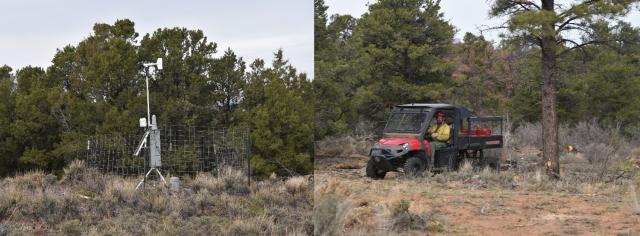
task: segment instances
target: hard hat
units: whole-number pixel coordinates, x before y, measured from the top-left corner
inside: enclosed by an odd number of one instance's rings
[[[445,115],[445,113],[441,111],[437,111],[439,112],[436,112],[436,117],[444,117]]]

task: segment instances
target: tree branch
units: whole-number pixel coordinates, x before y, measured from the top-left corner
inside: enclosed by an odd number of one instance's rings
[[[564,22],[557,28],[556,33],[559,33],[563,28],[569,24],[574,20],[578,19],[580,17],[578,16],[575,16],[571,17]]]
[[[537,9],[537,10],[541,10],[541,7],[533,2],[534,1],[522,0],[514,0],[510,2],[517,4],[523,8],[527,10],[529,10],[531,9],[525,6],[531,6]]]
[[[558,15],[559,18],[564,18],[568,16],[573,13],[573,11],[577,8],[582,6],[591,5],[591,4],[596,2],[600,0],[589,0],[573,6],[567,10],[559,14]]]
[[[493,26],[483,25],[477,26],[477,28],[479,31],[481,35],[486,31],[497,30],[501,30],[508,29],[508,26],[506,26],[506,23],[501,24],[503,25],[497,26]]]
[[[569,48],[564,50],[559,53],[558,52],[558,57],[559,57],[575,49],[581,49],[585,46],[593,44],[599,44],[604,43],[601,41],[593,40],[580,43],[578,43],[572,40],[568,39],[560,39],[560,42],[568,42],[574,44],[575,46]]]
[[[561,31],[574,30],[580,30],[584,32],[589,32],[589,30],[586,25],[573,23],[570,23],[561,30]]]
[[[526,11],[541,10],[541,7],[533,2],[529,0],[507,0],[504,2],[504,6],[498,11],[502,11],[503,12],[498,15],[512,15],[517,13],[520,12]]]

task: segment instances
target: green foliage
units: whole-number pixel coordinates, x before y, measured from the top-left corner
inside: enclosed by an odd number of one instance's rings
[[[140,38],[132,21],[125,19],[112,24],[98,23],[94,25],[92,34],[76,45],[68,45],[57,51],[49,68],[25,67],[12,74],[13,69],[7,66],[0,67],[0,176],[35,168],[58,172],[84,150],[87,135],[138,132],[138,117],[146,117],[145,71],[142,64],[164,58],[164,67],[149,84],[152,112],[157,115],[161,126],[165,124],[210,127],[253,126],[252,136],[278,145],[271,145],[259,140],[253,148],[257,162],[264,161],[280,174],[285,168],[298,173],[310,173],[312,167],[309,155],[313,138],[313,95],[311,85],[304,74],[297,74],[295,70],[283,57],[282,52],[278,52],[272,68],[264,68],[262,60],[257,60],[248,72],[244,61],[229,48],[220,56],[216,56],[217,44],[209,41],[202,31],[183,28],[162,28]],[[169,160],[181,158],[182,170],[198,163],[194,156],[168,155]],[[269,172],[258,167],[255,172],[262,175]]]
[[[314,122],[313,98],[310,83],[307,79],[305,74],[297,74],[296,70],[284,59],[283,53],[280,49],[276,54],[271,68],[265,68],[261,60],[256,61],[251,65],[254,69],[247,81],[245,98],[247,102],[243,104],[241,114],[243,119],[253,130],[251,136],[253,147],[251,163],[255,174],[261,177],[266,177],[275,172],[280,176],[312,173],[313,167],[309,154],[312,147]]]
[[[368,131],[375,131],[376,126],[386,119],[385,113],[394,105],[411,102],[440,102],[462,104],[478,114],[509,116],[510,120],[516,123],[538,121],[541,116],[541,82],[542,66],[540,40],[543,36],[554,36],[557,56],[555,71],[558,90],[558,121],[573,123],[593,119],[610,126],[620,125],[625,134],[630,135],[640,127],[637,95],[640,85],[637,70],[640,59],[640,29],[628,23],[615,20],[625,15],[636,1],[578,1],[566,4],[553,4],[555,11],[541,10],[542,6],[551,1],[523,1],[501,0],[492,2],[490,16],[507,16],[505,37],[499,42],[491,42],[468,32],[460,43],[452,43],[454,28],[444,20],[438,6],[433,1],[402,1],[386,0],[371,4],[368,11],[360,19],[345,15],[326,16],[327,8],[322,1],[316,1],[316,52],[314,90],[316,97],[315,138],[320,139],[327,136],[356,132],[360,122],[366,121]],[[554,23],[554,32],[543,27]]]
[[[246,66],[241,57],[237,57],[235,53],[229,48],[220,59],[213,63],[211,69],[213,72],[212,78],[214,93],[214,104],[219,112],[221,113],[217,122],[223,126],[230,126],[234,121],[233,112],[238,105],[239,105],[242,98],[242,92]]]
[[[143,37],[139,51],[140,61],[151,62],[162,56],[164,68],[156,81],[150,81],[151,96],[155,102],[151,104],[151,109],[161,118],[162,122],[200,126],[212,125],[214,115],[206,110],[214,105],[214,88],[211,82],[212,78],[207,75],[217,69],[211,67],[215,60],[213,56],[217,51],[217,44],[209,41],[201,30],[189,30],[185,28],[164,28],[156,31],[151,35],[147,34]]]
[[[0,67],[0,80],[6,80],[11,79],[11,73],[13,70],[12,68],[6,65],[2,65],[4,66]]]
[[[363,61],[361,65],[367,65],[360,86],[356,91],[353,101],[358,113],[377,121],[386,120],[386,111],[396,104],[426,101],[439,102],[450,92],[446,83],[454,68],[453,64],[445,58],[450,51],[454,33],[454,28],[444,18],[436,1],[422,0],[401,1],[391,0],[383,0],[369,6],[369,12],[365,13],[358,21],[357,26],[354,30],[354,40],[360,51]]]
[[[335,15],[331,17],[331,22],[320,31],[316,31],[316,39],[320,38],[326,47],[316,49],[316,57],[314,86],[318,99],[316,103],[317,112],[316,121],[316,138],[343,133],[354,129],[360,120],[373,121],[378,129],[386,118],[386,114],[393,105],[412,102],[442,102],[452,92],[449,79],[456,65],[446,58],[451,51],[454,29],[444,18],[436,1],[424,0],[399,1],[395,0],[383,0],[369,5],[369,11],[359,19],[348,16]],[[316,12],[316,20],[325,21],[324,13]],[[318,12],[326,8],[316,6]]]
[[[320,50],[326,48],[327,33],[326,31],[327,17],[326,10],[329,8],[324,4],[324,0],[314,0],[314,51],[318,52]]]
[[[323,37],[328,46],[315,51],[315,71],[313,84],[315,95],[318,98],[315,103],[316,113],[315,127],[316,133],[316,137],[322,137],[329,135],[344,133],[347,129],[348,120],[354,115],[351,111],[349,98],[353,96],[359,72],[355,62],[359,57],[356,52],[356,48],[351,42],[353,29],[356,23],[356,19],[350,16],[337,16],[337,14],[323,32],[327,32]]]
[[[13,120],[15,108],[15,99],[14,84],[12,80],[11,68],[5,65],[6,66],[0,67],[0,176],[5,175],[17,167],[17,152],[18,147],[15,138],[13,138],[11,130],[11,124]]]
[[[620,125],[630,136],[634,129],[639,126],[638,119],[640,119],[640,101],[637,95],[640,91],[640,75],[636,69],[640,64],[640,49],[639,45],[640,29],[632,27],[627,23],[620,22],[614,25],[602,22],[600,32],[592,37],[602,39],[609,38],[608,43],[589,47],[582,52],[577,52],[568,56],[567,61],[563,66],[565,72],[562,81],[564,85],[560,91],[560,98],[561,116],[570,121],[576,122],[585,117],[595,117],[603,123],[613,126]]]
[[[50,113],[50,105],[47,99],[47,91],[50,85],[45,73],[41,68],[33,67],[26,67],[17,71],[16,75],[17,83],[16,99],[14,119],[10,127],[12,135],[17,142],[18,151],[24,150],[20,162],[25,165],[43,168],[54,168],[61,167],[63,163],[49,154],[53,148],[53,144],[58,141],[59,126],[57,121]]]
[[[316,99],[314,104],[316,116],[315,119],[315,137],[319,138],[328,135],[332,135],[342,133],[346,131],[349,114],[347,113],[350,109],[349,98],[349,94],[353,87],[354,73],[358,70],[354,70],[352,61],[356,59],[355,49],[351,43],[352,32],[355,25],[356,19],[347,15],[343,16],[337,15],[332,16],[331,23],[327,25],[329,20],[326,13],[327,7],[322,0],[315,0],[315,28],[314,79],[312,84]]]

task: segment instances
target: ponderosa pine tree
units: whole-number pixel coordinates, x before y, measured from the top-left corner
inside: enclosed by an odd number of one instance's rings
[[[614,19],[624,16],[631,10],[630,6],[639,0],[618,0],[610,1],[584,0],[563,4],[558,4],[553,0],[528,1],[512,0],[494,0],[490,13],[493,16],[508,16],[507,20],[502,28],[507,29],[510,33],[507,37],[516,38],[540,48],[541,72],[541,95],[543,142],[543,158],[547,168],[547,173],[554,178],[560,178],[558,136],[558,69],[558,59],[569,52],[593,44],[602,43],[596,40],[576,40],[573,35],[586,35],[593,31],[592,23],[599,17]]]

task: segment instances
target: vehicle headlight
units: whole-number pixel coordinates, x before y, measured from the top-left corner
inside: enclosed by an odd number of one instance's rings
[[[401,145],[403,149],[408,150],[409,148],[409,144],[407,143],[405,143]]]

